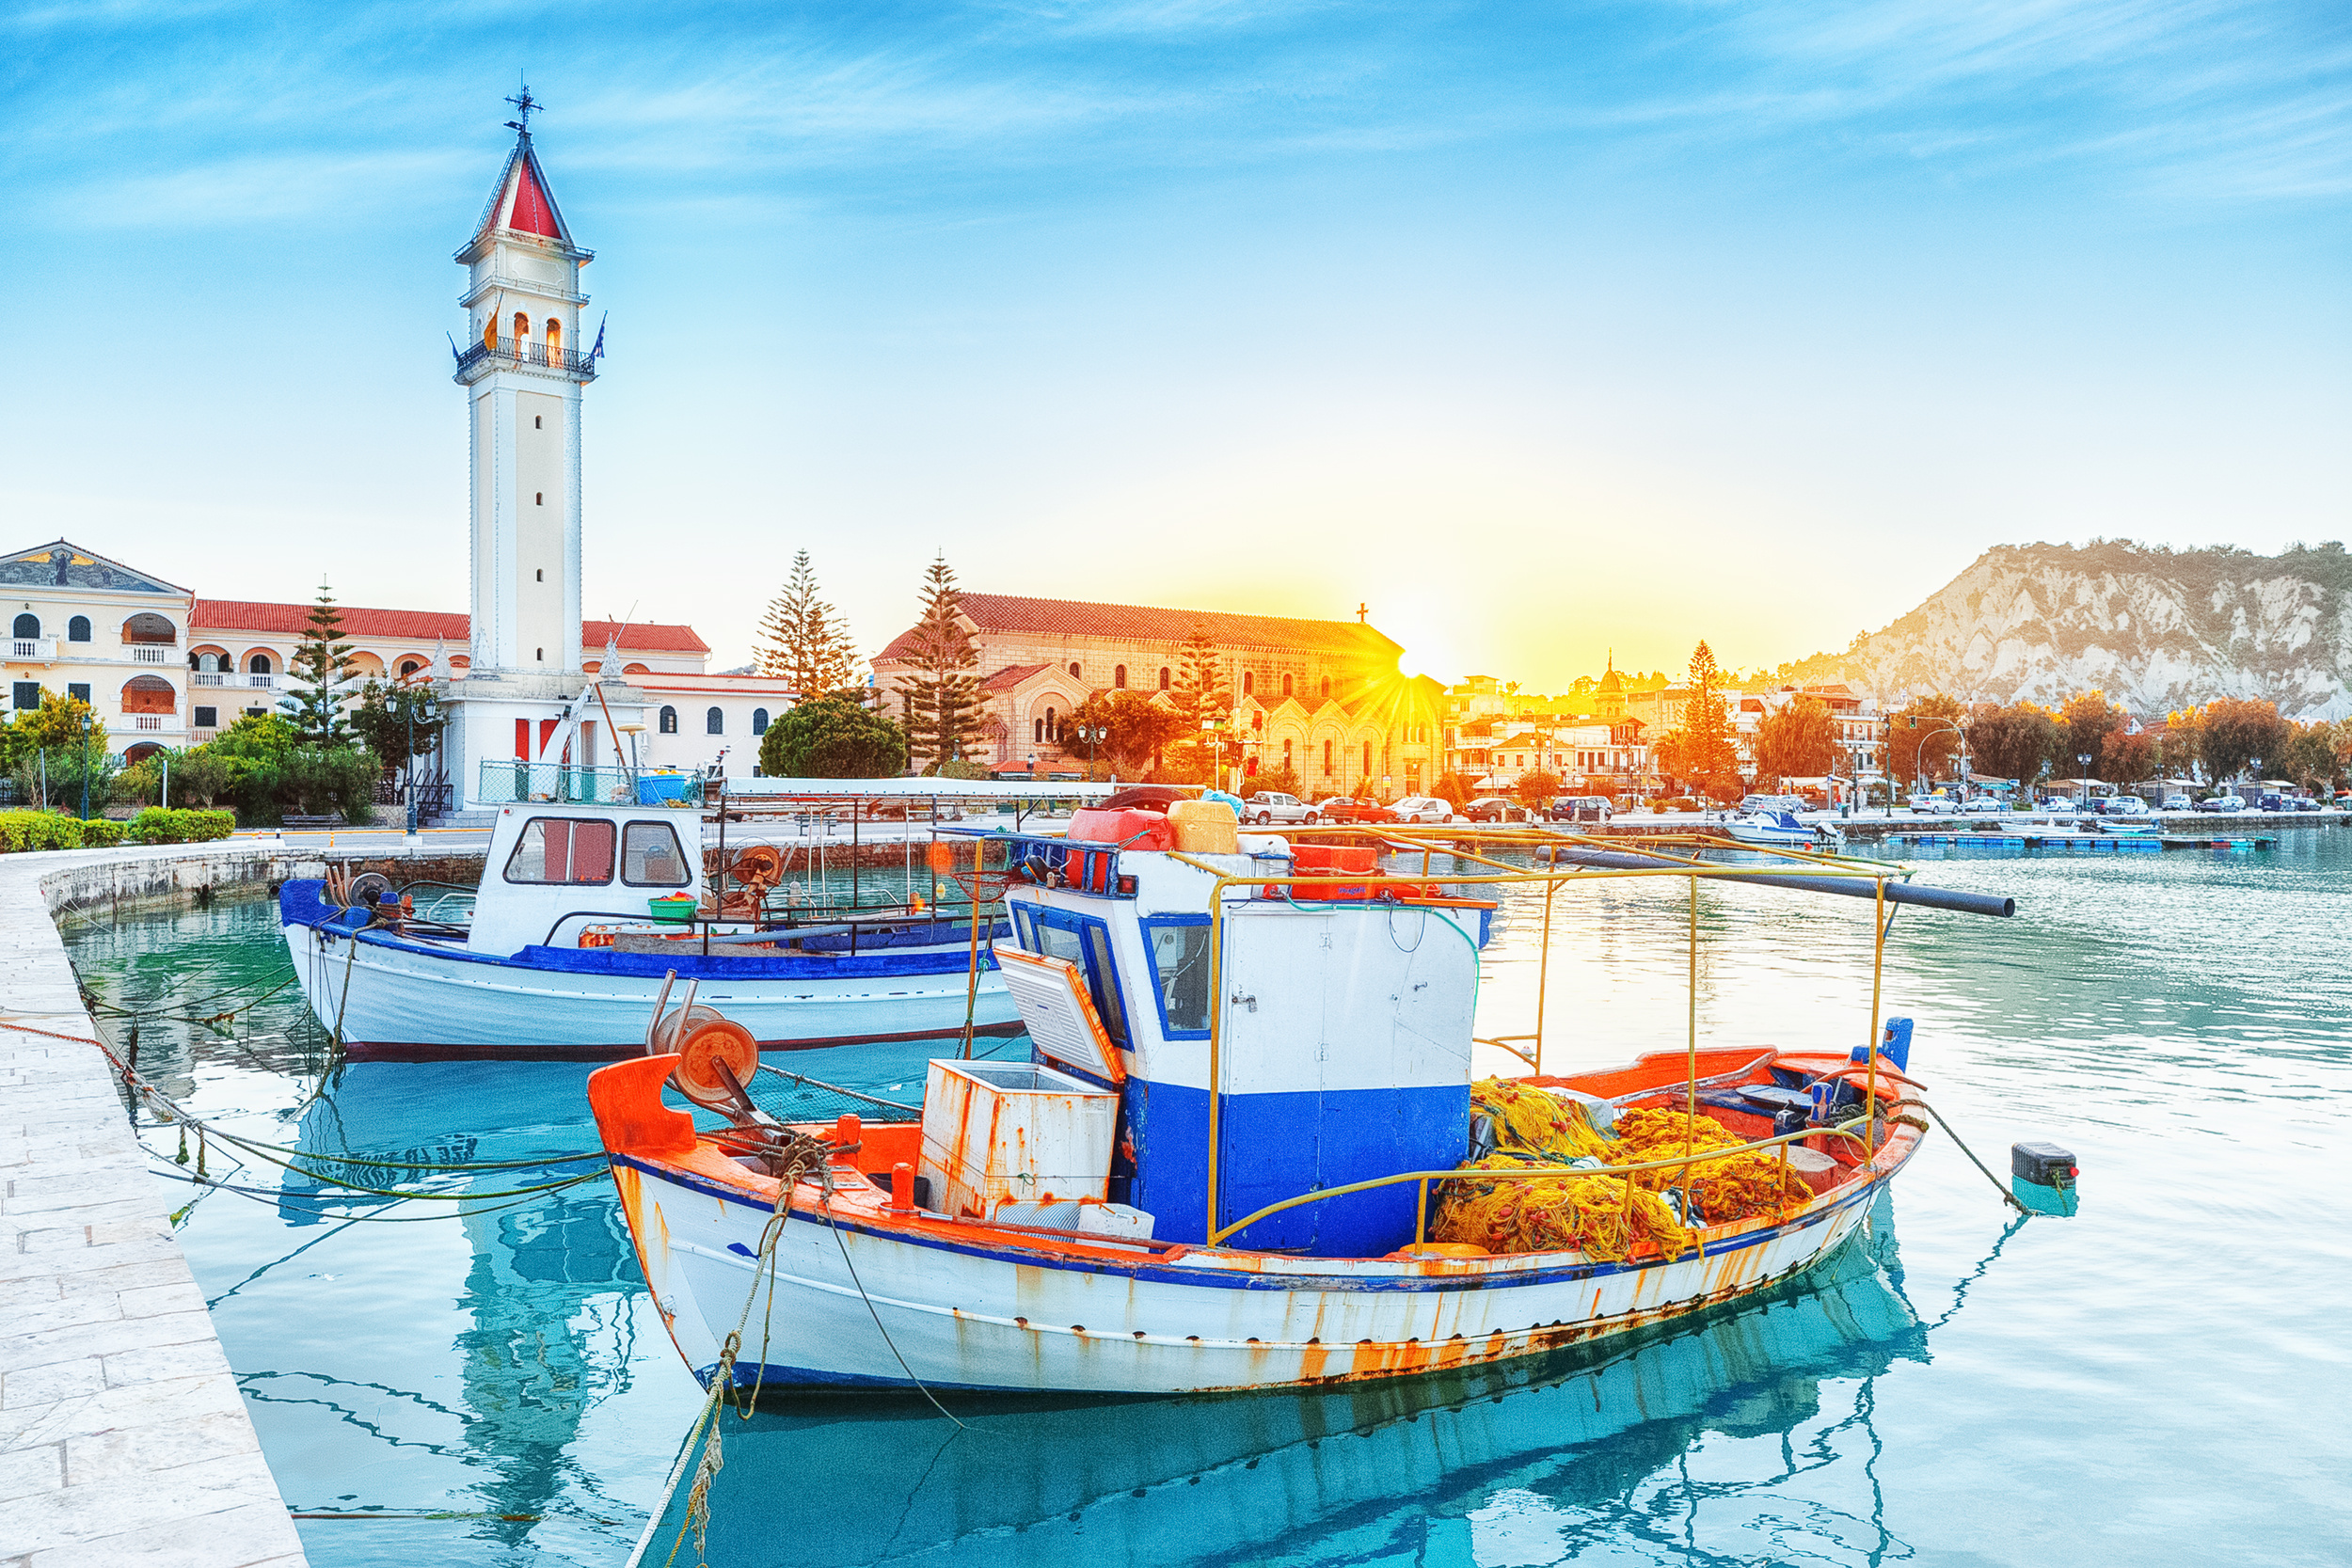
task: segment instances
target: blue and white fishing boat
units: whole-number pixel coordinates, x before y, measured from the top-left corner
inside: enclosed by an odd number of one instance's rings
[[[957,1036],[1017,1034],[1021,1023],[990,951],[1007,925],[985,920],[976,941],[971,920],[914,913],[797,922],[773,918],[755,891],[782,859],[768,846],[738,847],[723,908],[707,887],[700,812],[662,806],[528,801],[500,808],[469,919],[439,920],[399,903],[382,878],[362,878],[337,893],[323,879],[290,880],[280,889],[280,923],[310,1007],[355,1058],[434,1059],[470,1056],[604,1059],[641,1053],[657,1003],[672,991],[721,1007],[769,1051]]]
[[[1481,1138],[1473,1118],[1472,1027],[1480,954],[1494,911],[1478,881],[1579,885],[1617,876],[1704,876],[2006,914],[2008,900],[1903,885],[1897,868],[1824,870],[1810,858],[1781,873],[1592,849],[1564,838],[1557,868],[1438,884],[1376,872],[1371,848],[1327,848],[1224,829],[1222,848],[1173,841],[1143,812],[1082,813],[1065,840],[1005,835],[1014,938],[999,956],[1033,1045],[1028,1062],[934,1059],[914,1119],[785,1126],[760,1117],[737,1089],[754,1066],[722,1027],[686,1031],[678,1052],[614,1065],[591,1077],[589,1096],[652,1296],[689,1368],[707,1383],[1122,1394],[1302,1386],[1512,1360],[1669,1320],[1784,1283],[1833,1254],[1917,1147],[1928,1124],[1899,1106],[1919,1089],[1875,1043],[1859,1056],[1680,1043],[1613,1071],[1518,1079],[1508,1089],[1601,1121],[1696,1106],[1721,1148],[1676,1144],[1679,1168],[1788,1148],[1767,1210],[1714,1221],[1686,1185],[1669,1229],[1641,1241],[1605,1193],[1590,1243],[1547,1249],[1430,1241],[1431,1221]],[[1493,1166],[1476,1180],[1617,1181],[1631,1216],[1642,1163]],[[666,1083],[727,1120],[708,1129],[662,1101]]]

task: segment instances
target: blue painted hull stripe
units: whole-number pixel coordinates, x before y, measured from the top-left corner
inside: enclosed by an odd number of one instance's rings
[[[1875,1196],[1879,1185],[1892,1173],[1855,1185],[1852,1193],[1827,1208],[1777,1227],[1707,1243],[1677,1259],[1655,1259],[1633,1263],[1592,1262],[1505,1275],[1358,1277],[1353,1275],[1263,1275],[1104,1259],[1073,1259],[1025,1249],[992,1247],[915,1234],[836,1215],[830,1222],[839,1228],[881,1240],[1006,1263],[1089,1274],[1115,1273],[1139,1280],[1216,1290],[1453,1292],[1566,1283],[1653,1269],[1705,1257],[1720,1257],[1767,1243],[1823,1223]],[[692,1173],[619,1154],[609,1154],[611,1161],[705,1196],[713,1196],[765,1216],[774,1213],[771,1205]],[[823,1213],[793,1209],[793,1214],[818,1226],[829,1223]]]

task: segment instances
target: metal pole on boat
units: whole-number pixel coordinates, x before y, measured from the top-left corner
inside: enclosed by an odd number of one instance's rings
[[[1686,1105],[1686,1157],[1694,1152],[1697,1068],[1696,1059],[1696,1009],[1698,927],[1698,878],[1694,875],[1688,878],[1690,924],[1689,928],[1688,1024]],[[1692,1166],[1686,1164],[1682,1170],[1682,1221],[1687,1226],[1691,1224],[1690,1182]]]
[[[974,853],[970,917],[970,949],[967,982],[967,1011],[962,1037],[961,1056],[969,1060],[973,1051],[978,972],[981,881],[984,842],[976,838],[973,843]]]
[[[851,895],[850,912],[853,919],[859,903],[860,819],[862,815],[862,799],[852,800]]]
[[[1884,897],[1886,884],[1883,877],[1877,884],[1881,895],[1874,909],[1874,965],[1866,1111],[1868,1120],[1866,1124],[1866,1144],[1875,1151],[1875,1145],[1868,1145],[1868,1135],[1877,1124],[1876,1084],[1878,1073],[1883,957],[1886,930]]]
[[[725,784],[723,773],[720,780],[718,809],[719,826],[717,853],[719,877],[717,892],[714,896],[713,920],[723,916],[727,867],[725,840],[726,836]],[[704,927],[703,956],[709,956],[712,923],[706,922]]]
[[[1222,917],[1226,881],[1221,876],[1212,890],[1211,911],[1210,981],[1214,1002],[1210,1013],[1209,1052],[1206,1081],[1208,1093],[1206,1180],[1207,1211],[1203,1235],[1204,1243],[1214,1244],[1217,1230],[1218,1194],[1221,1155],[1219,1132],[1221,1076],[1221,1024],[1229,1003],[1222,980]]]
[[[1536,1075],[1541,1077],[1545,1022],[1546,998],[1548,991],[1548,968],[1554,899],[1560,884],[1555,880],[1547,882],[1544,918],[1539,962],[1539,977],[1535,1024],[1535,1053],[1534,1065]],[[1424,874],[1426,874],[1426,851],[1424,851]]]

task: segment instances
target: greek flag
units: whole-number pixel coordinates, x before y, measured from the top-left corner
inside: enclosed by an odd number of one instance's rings
[[[609,318],[609,311],[606,316],[600,319],[598,331],[590,355],[592,360],[601,357],[605,351],[604,340],[605,336],[605,325]]]

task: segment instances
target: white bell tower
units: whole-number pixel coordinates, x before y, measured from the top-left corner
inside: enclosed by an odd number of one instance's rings
[[[518,99],[517,138],[473,236],[453,259],[469,268],[469,345],[460,353],[454,379],[468,390],[471,460],[471,665],[474,673],[574,673],[580,666],[580,417],[583,388],[596,376],[592,348],[580,339],[580,271],[593,255],[573,243],[534,151],[526,120],[535,105],[526,88]]]
[[[470,646],[467,678],[449,685],[448,752],[456,797],[469,803],[515,799],[533,776],[501,769],[497,793],[484,795],[483,763],[567,763],[580,768],[620,760],[612,736],[578,723],[589,679],[582,670],[580,418],[584,387],[595,378],[597,345],[582,342],[580,271],[593,255],[574,243],[534,150],[527,120],[540,106],[525,87],[515,100],[516,138],[475,231],[453,259],[467,269],[468,341],[458,352],[453,379],[466,390],[470,445]],[[603,704],[637,718],[643,696],[627,690],[609,669]]]

